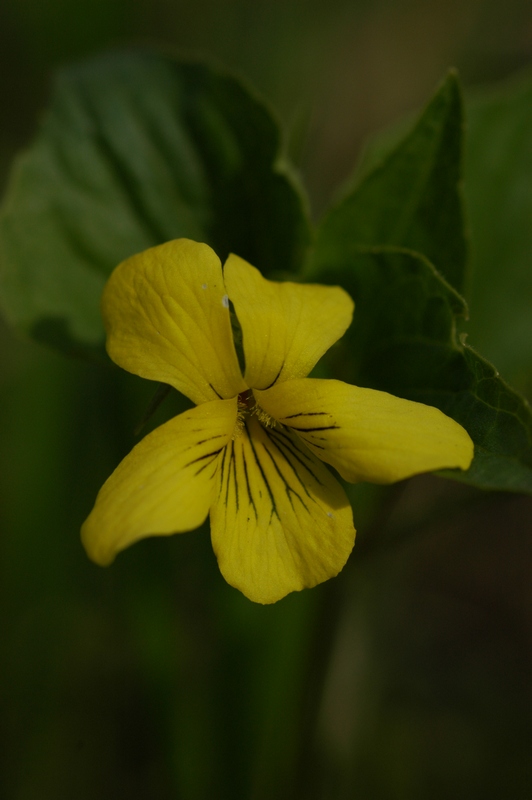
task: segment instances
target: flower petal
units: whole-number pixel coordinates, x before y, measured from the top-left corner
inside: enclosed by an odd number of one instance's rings
[[[467,432],[457,423],[434,407],[398,398],[384,392],[355,387],[336,380],[303,379],[285,383],[263,392],[255,392],[257,401],[264,411],[297,433],[317,456],[337,469],[341,476],[350,482],[367,481],[375,483],[387,483],[397,481],[419,473],[445,468],[469,468],[473,455],[473,444]]]
[[[343,335],[351,322],[354,305],[348,294],[342,288],[289,282],[277,283],[263,278],[259,271],[237,256],[231,254],[224,265],[224,279],[228,295],[234,306],[243,334],[243,342],[246,364],[245,379],[249,387],[264,389],[278,382],[306,376],[325,352]]]
[[[115,269],[105,287],[102,302],[102,309],[107,332],[107,347],[110,357],[121,367],[139,376],[169,384],[187,396],[196,404],[219,398],[234,397],[245,388],[242,378],[232,336],[228,300],[225,292],[220,261],[210,247],[186,239],[178,239],[145,251],[126,260]]]
[[[197,528],[206,518],[212,501],[217,469],[224,449],[234,432],[237,413],[236,399],[211,401],[185,412],[161,426],[145,437],[118,466],[99,492],[94,508],[82,527],[82,540],[90,558],[102,566],[111,563],[117,553],[141,538],[187,531]]]
[[[294,436],[288,432],[274,429],[264,429],[255,417],[248,418],[245,430],[226,448],[218,480],[218,494],[211,510],[211,538],[220,569],[226,580],[255,602],[272,604],[290,592],[313,586],[334,576],[342,569],[352,549],[355,535],[350,505],[343,489],[326,467]]]

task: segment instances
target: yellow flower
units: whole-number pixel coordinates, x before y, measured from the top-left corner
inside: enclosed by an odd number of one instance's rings
[[[110,357],[121,367],[144,378],[169,384],[197,404],[146,436],[121,463],[100,490],[94,508],[82,528],[82,540],[89,556],[100,565],[109,565],[117,553],[142,537],[190,531],[203,523],[210,511],[212,543],[223,577],[253,601],[271,604],[291,592],[316,585],[339,573],[353,548],[355,533],[350,505],[343,488],[323,462],[335,468],[346,481],[394,482],[422,472],[470,465],[474,446],[464,429],[437,409],[338,381],[306,378],[319,359],[344,333],[352,319],[353,301],[340,287],[270,282],[241,258],[231,254],[224,266],[209,246],[181,238],[127,259],[114,270],[104,290],[102,305]],[[233,304],[242,331],[245,369],[242,376],[232,334],[229,301]]]

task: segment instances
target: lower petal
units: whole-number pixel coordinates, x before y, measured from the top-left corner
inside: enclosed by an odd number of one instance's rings
[[[100,490],[94,507],[82,528],[82,541],[90,558],[101,566],[110,564],[118,552],[142,538],[188,531],[198,527],[206,518],[211,504],[216,483],[216,474],[224,449],[234,433],[237,411],[236,398],[231,400],[217,400],[205,403],[174,418],[145,437],[120,464]]]
[[[227,446],[219,472],[217,494],[211,510],[211,538],[220,569],[226,580],[255,602],[273,603],[291,592],[316,585],[338,574],[344,565],[353,547],[355,534],[350,504],[343,489],[327,468],[290,432],[274,428],[263,428],[255,417],[248,417],[244,430]]]
[[[262,392],[254,391],[257,401],[265,412],[297,433],[308,446],[319,458],[335,467],[343,478],[351,482],[366,481],[376,483],[388,483],[398,481],[420,473],[446,468],[468,469],[473,457],[473,443],[464,428],[436,408],[396,397],[384,392],[352,386],[336,380],[301,379],[289,381]]]

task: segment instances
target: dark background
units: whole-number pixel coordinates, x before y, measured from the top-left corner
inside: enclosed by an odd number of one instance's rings
[[[87,562],[77,533],[100,484],[134,442],[132,433],[153,388],[113,370],[66,360],[1,328],[0,345],[0,795],[8,800],[123,798],[357,798],[361,800],[529,800],[531,793],[532,543],[531,500],[513,495],[485,494],[425,475],[383,499],[392,510],[375,517],[371,506],[381,495],[362,490],[354,513],[361,541],[341,578],[267,608],[255,606],[222,582],[205,531],[137,545],[106,571]],[[366,137],[423,105],[449,66],[457,66],[468,89],[509,76],[532,61],[532,8],[523,0],[327,0],[45,0],[3,0],[0,10],[0,186],[4,186],[10,160],[31,138],[45,106],[52,68],[108,47],[147,42],[207,54],[241,74],[273,104],[287,132],[287,145],[309,191],[316,216],[353,169]]]

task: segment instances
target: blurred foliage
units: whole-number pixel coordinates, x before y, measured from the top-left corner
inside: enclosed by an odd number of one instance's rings
[[[452,71],[442,84],[411,131],[388,153],[360,178],[357,170],[357,179],[349,192],[328,211],[318,230],[317,243],[311,259],[311,272],[317,273],[332,266],[347,273],[354,248],[390,245],[421,253],[432,263],[451,286],[463,293],[468,267],[468,243],[465,228],[462,195],[462,159],[464,118],[460,83]]]
[[[279,136],[277,127],[261,103],[231,77],[199,63],[178,62],[152,52],[111,54],[63,72],[57,82],[52,107],[33,147],[18,160],[7,193],[0,224],[3,308],[8,320],[40,340],[73,352],[96,348],[105,339],[99,303],[105,279],[120,261],[150,247],[182,236],[209,243],[224,260],[233,251],[258,265],[265,274],[273,270],[293,271],[300,264],[310,236],[301,198],[278,163]]]
[[[473,94],[469,103],[466,163],[466,194],[470,212],[474,266],[470,291],[471,321],[469,332],[472,342],[490,357],[512,384],[532,396],[531,370],[532,358],[532,271],[530,251],[530,240],[532,197],[532,149],[530,145],[530,131],[532,124],[532,73],[527,71],[501,85]]]
[[[205,530],[167,540],[145,541],[123,554],[111,570],[102,571],[87,562],[78,541],[78,528],[103,480],[133,444],[133,432],[154,388],[105,367],[66,361],[3,330],[0,355],[1,523],[0,793],[9,800],[41,800],[42,796],[88,798],[352,798],[392,800],[529,798],[532,787],[529,752],[532,741],[530,540],[531,499],[477,490],[425,475],[387,493],[367,486],[350,489],[360,538],[347,572],[337,580],[266,609],[252,605],[221,581]],[[291,135],[285,143],[301,167],[315,209],[323,209],[331,193],[349,173],[365,136],[423,103],[450,63],[458,66],[466,84],[503,77],[530,61],[530,7],[520,0],[404,1],[256,2],[249,0],[114,0],[107,2],[5,0],[0,9],[0,99],[4,113],[0,133],[0,169],[31,136],[48,92],[49,67],[99,48],[140,38],[174,46],[205,49],[250,78],[278,107]],[[470,338],[520,389],[530,392],[527,225],[529,197],[528,78],[518,88],[490,90],[467,103],[466,192],[473,248]],[[153,418],[153,426],[181,408],[174,397]]]

